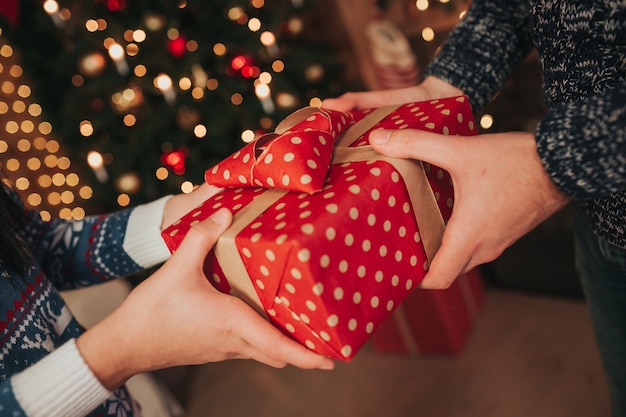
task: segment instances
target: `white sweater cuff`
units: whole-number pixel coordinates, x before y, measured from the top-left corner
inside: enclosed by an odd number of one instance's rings
[[[131,213],[128,222],[123,247],[129,256],[139,265],[144,268],[148,268],[163,262],[169,258],[171,254],[161,236],[161,229],[164,207],[166,203],[172,196],[170,195],[150,203],[137,206]]]
[[[35,417],[59,416],[72,417],[84,416],[110,397],[112,393],[101,384],[92,372],[80,354],[76,346],[74,338],[33,365],[12,377],[11,382],[15,397],[28,416]]]

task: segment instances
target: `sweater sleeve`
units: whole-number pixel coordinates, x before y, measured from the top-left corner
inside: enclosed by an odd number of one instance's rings
[[[425,75],[431,75],[444,80],[462,90],[469,98],[474,111],[479,111],[495,94],[514,69],[528,54],[532,48],[529,24],[528,2],[524,0],[474,0],[464,18],[452,31],[437,55],[425,70]]]
[[[165,261],[169,255],[160,235],[160,227],[165,203],[169,196],[148,204],[106,215],[90,216],[80,221],[56,219],[48,223],[35,219],[29,237],[35,249],[35,254],[46,274],[56,287],[63,290],[91,285],[111,279],[130,275]]]
[[[41,417],[54,415],[70,417],[84,416],[105,401],[112,393],[102,386],[83,359],[76,346],[74,338],[33,365],[0,384],[0,410],[2,415]]]
[[[539,124],[536,132],[538,152],[547,171],[559,189],[569,196],[576,199],[586,199],[626,190],[626,99],[626,81],[603,94],[592,96],[582,100],[554,105],[546,116]]]

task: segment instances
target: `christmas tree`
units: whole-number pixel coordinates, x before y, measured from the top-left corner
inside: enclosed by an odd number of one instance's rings
[[[331,39],[323,35],[324,14],[333,5],[327,1],[277,0],[214,1],[194,0],[23,0],[19,3],[19,19],[2,25],[3,33],[19,51],[25,74],[33,83],[33,95],[39,100],[59,139],[73,163],[83,167],[82,172],[91,176],[93,191],[89,204],[95,210],[111,210],[124,205],[142,203],[168,193],[187,192],[202,181],[205,170],[262,133],[273,129],[280,120],[300,107],[319,104],[320,99],[361,87],[342,83],[342,65],[332,52]]]

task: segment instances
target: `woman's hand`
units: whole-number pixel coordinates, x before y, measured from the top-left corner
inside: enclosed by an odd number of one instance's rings
[[[230,225],[232,217],[228,210],[222,209],[206,220],[192,227],[177,251],[158,271],[135,288],[121,306],[105,319],[90,329],[77,340],[77,345],[86,362],[105,387],[111,389],[120,385],[136,373],[175,366],[207,363],[235,358],[250,358],[274,367],[282,367],[290,364],[303,368],[333,369],[334,362],[311,351],[284,335],[240,299],[219,292],[212,286],[203,273],[203,265],[205,258],[220,236]]]
[[[451,174],[454,185],[454,202],[453,212],[445,230],[441,247],[434,258],[422,284],[422,288],[446,288],[462,273],[476,266],[493,260],[518,239],[564,206],[570,200],[558,190],[545,171],[537,153],[534,136],[529,133],[509,133],[482,135],[471,137],[447,136],[407,129],[394,131],[375,130],[370,137],[372,146],[381,153],[392,157],[411,158],[426,161],[446,170]]]
[[[348,92],[337,98],[330,98],[323,101],[321,107],[341,111],[349,111],[355,109],[360,109],[373,108],[391,105],[430,100],[432,99],[458,96],[464,94],[461,90],[442,80],[431,76],[429,76],[419,85],[404,88],[362,92]]]
[[[204,183],[197,187],[191,192],[187,194],[179,194],[174,196],[167,201],[165,205],[162,219],[161,230],[163,230],[190,211],[218,192],[220,188]]]

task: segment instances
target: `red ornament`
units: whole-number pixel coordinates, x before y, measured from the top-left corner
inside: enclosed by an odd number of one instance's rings
[[[179,36],[175,38],[168,40],[167,48],[171,55],[176,58],[181,58],[185,55],[186,51],[186,47],[187,41],[183,36]]]

